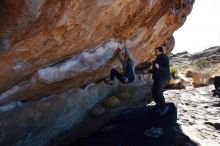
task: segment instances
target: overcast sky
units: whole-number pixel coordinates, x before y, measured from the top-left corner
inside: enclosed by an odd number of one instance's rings
[[[191,13],[187,18],[185,24],[174,33],[175,41],[176,39],[176,44],[174,48],[173,53],[188,51],[189,53],[193,53],[201,51],[208,48],[209,47],[220,45],[220,0],[195,0],[195,5],[194,3],[193,9]]]

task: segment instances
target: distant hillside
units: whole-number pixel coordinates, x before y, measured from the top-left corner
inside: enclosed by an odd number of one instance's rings
[[[185,74],[188,70],[202,72],[208,73],[207,72],[214,76],[215,75],[220,75],[220,46],[215,46],[210,48],[209,48],[201,52],[195,53],[196,54],[191,54],[187,52],[183,52],[175,54],[170,55],[170,63],[179,70],[177,71],[184,74]]]
[[[175,54],[170,55],[169,58],[170,56],[170,61],[171,61],[173,65],[190,64],[191,64],[193,60],[194,61],[198,59],[203,60],[203,59],[209,62],[210,63],[211,63],[215,64],[220,63],[220,46],[214,46],[216,47],[212,47],[205,50],[204,51],[193,54],[188,53],[187,51]]]

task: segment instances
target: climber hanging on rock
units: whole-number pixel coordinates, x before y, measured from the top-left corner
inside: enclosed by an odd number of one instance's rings
[[[118,49],[120,50],[119,54],[118,56],[123,68],[123,72],[122,74],[120,73],[115,69],[111,69],[110,75],[110,79],[106,79],[105,82],[106,83],[110,85],[112,85],[114,82],[115,77],[122,83],[127,84],[135,80],[135,61],[131,55],[129,49],[127,48],[125,43],[123,42],[124,43],[120,44]]]

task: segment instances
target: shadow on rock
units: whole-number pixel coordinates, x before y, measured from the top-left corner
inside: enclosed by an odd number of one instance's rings
[[[142,107],[133,109],[130,109],[123,112],[122,113],[96,132],[96,133],[88,137],[79,139],[78,141],[68,146],[92,146],[90,145],[99,146],[113,146],[117,145],[134,146],[141,146],[145,145],[154,146],[172,146],[173,129],[176,124],[177,118],[177,112],[176,108],[173,103],[169,103],[170,109],[166,115],[162,116],[158,113],[156,108],[153,106]]]
[[[220,123],[215,123],[209,122],[205,122],[205,124],[213,126],[216,130],[220,130]]]
[[[142,146],[146,145],[151,146],[199,146],[199,144],[190,139],[188,136],[183,133],[180,127],[177,123],[177,111],[175,105],[172,103],[167,104],[171,107],[169,111],[166,115],[162,116],[159,114],[155,106],[139,107],[141,108],[130,109],[123,112],[104,126],[91,136],[77,140],[78,141],[68,146],[92,146],[90,145],[99,146],[114,146],[118,145],[129,146]]]
[[[170,146],[200,146],[200,144],[199,143],[194,141],[189,137],[185,134],[184,133],[181,128],[179,124],[175,124],[177,125],[173,128],[172,141],[172,145]]]

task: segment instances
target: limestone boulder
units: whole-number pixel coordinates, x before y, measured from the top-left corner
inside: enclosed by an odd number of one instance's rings
[[[187,16],[191,11],[194,0],[171,0],[167,1],[161,0],[79,0],[76,1],[72,0],[21,0],[17,1],[9,0],[1,0],[0,5],[0,66],[1,70],[0,75],[0,93],[0,105],[4,105],[16,101],[24,101],[31,100],[50,95],[59,93],[75,87],[80,87],[92,82],[100,80],[106,77],[112,67],[118,68],[120,63],[116,60],[118,45],[124,40],[136,60],[137,64],[147,60],[150,61],[154,59],[154,48],[161,45],[167,45],[167,52],[171,51],[174,45],[173,32],[183,25]]]
[[[181,79],[176,79],[178,80],[171,79],[173,80],[168,81],[166,84],[165,88],[168,89],[185,89],[186,87],[186,82],[185,81]]]
[[[102,82],[94,84],[94,83],[88,85],[84,88],[74,88],[59,94],[46,97],[36,101],[26,102],[16,102],[0,107],[0,146],[11,146],[53,146],[68,145],[69,142],[72,142],[78,138],[92,133],[121,112],[126,109],[140,105],[145,105],[151,101],[150,94],[151,96],[150,88],[152,84],[147,81],[135,81],[135,82],[126,86],[120,84],[116,84],[113,86],[109,86]],[[129,91],[130,99],[121,98],[120,107],[117,103],[116,107],[114,103],[110,101],[111,108],[104,108],[101,106],[106,97],[110,97],[123,96],[124,91]]]

